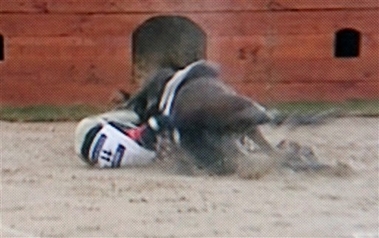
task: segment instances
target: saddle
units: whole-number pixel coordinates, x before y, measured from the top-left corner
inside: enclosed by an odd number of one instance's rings
[[[170,116],[172,106],[175,99],[176,94],[180,89],[186,82],[196,78],[209,76],[214,77],[218,76],[218,70],[212,65],[208,63],[204,60],[199,60],[189,65],[183,69],[176,72],[170,80],[166,84],[162,95],[160,99],[159,108],[163,115]]]

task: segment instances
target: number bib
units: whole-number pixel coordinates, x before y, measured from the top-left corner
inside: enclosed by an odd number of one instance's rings
[[[89,154],[89,159],[96,165],[101,168],[116,168],[121,166],[144,165],[151,163],[154,159],[156,155],[154,151],[148,150],[142,147],[120,130],[109,124],[106,124],[97,134],[94,139],[90,147]]]

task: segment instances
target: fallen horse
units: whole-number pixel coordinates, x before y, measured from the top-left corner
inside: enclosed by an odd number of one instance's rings
[[[286,167],[294,171],[309,171],[318,172],[334,170],[339,171],[339,168],[320,163],[311,148],[302,146],[294,142],[284,141],[276,146],[271,145],[263,136],[259,126],[277,120],[276,115],[251,99],[238,94],[221,80],[218,67],[211,63],[204,61],[199,61],[189,65],[184,69],[177,71],[170,69],[161,69],[147,81],[141,89],[118,109],[135,110],[142,122],[161,114],[168,116],[174,130],[170,132],[168,143],[159,148],[167,147],[171,153],[175,153],[178,166],[182,172],[189,173],[195,168],[204,170],[211,174],[223,174],[238,173],[242,177],[253,178],[262,176],[274,168]],[[249,149],[249,144],[254,144],[255,150]]]

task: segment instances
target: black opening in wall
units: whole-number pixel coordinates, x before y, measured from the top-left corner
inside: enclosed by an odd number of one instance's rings
[[[134,31],[132,36],[133,82],[142,82],[157,69],[168,67],[176,70],[183,67],[195,61],[206,57],[206,34],[200,26],[188,18],[180,16],[157,16],[146,20]]]
[[[4,47],[4,39],[3,35],[0,34],[0,61],[4,61],[4,50],[5,52]]]
[[[346,58],[359,57],[360,53],[360,49],[361,33],[358,31],[354,29],[342,29],[338,31],[337,31],[335,35],[335,49],[334,56],[338,58]]]

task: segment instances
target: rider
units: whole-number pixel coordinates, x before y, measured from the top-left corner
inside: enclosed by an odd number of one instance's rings
[[[126,166],[145,165],[153,162],[156,156],[155,148],[156,138],[159,133],[169,128],[169,121],[167,116],[161,116],[151,117],[147,122],[139,125],[139,118],[135,112],[126,110],[113,111],[83,119],[78,125],[75,132],[75,152],[88,164],[100,168],[114,168]]]

